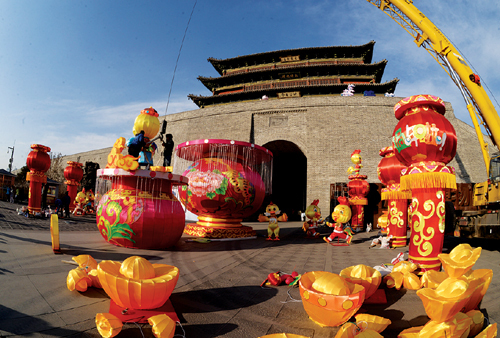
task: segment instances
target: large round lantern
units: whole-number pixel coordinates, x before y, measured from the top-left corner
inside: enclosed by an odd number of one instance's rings
[[[402,170],[401,183],[401,189],[411,189],[412,195],[412,203],[410,208],[412,230],[409,251],[409,260],[419,265],[422,270],[439,270],[440,264],[438,257],[442,250],[445,225],[445,189],[456,189],[456,181],[454,169],[445,165],[455,157],[457,142],[456,133],[450,122],[443,116],[445,112],[445,104],[440,98],[430,95],[415,95],[399,101],[394,107],[395,115],[399,120],[393,134],[393,145],[397,159],[408,167]]]
[[[73,211],[75,207],[74,202],[75,198],[77,194],[77,189],[83,177],[83,164],[78,162],[71,161],[67,161],[67,166],[64,171],[64,176],[66,180],[65,183],[67,186],[68,193],[70,198],[70,210]]]
[[[182,235],[185,224],[185,214],[181,204],[171,190],[173,186],[182,185],[187,185],[188,179],[183,176],[168,173],[145,170],[128,171],[116,168],[109,168],[97,170],[96,195],[95,201],[97,205],[96,220],[100,233],[108,242],[119,246],[143,249],[164,249],[176,244]]]
[[[400,180],[401,170],[405,168],[397,158],[394,153],[393,146],[381,149],[379,153],[383,158],[379,163],[377,169],[378,178],[386,187],[382,189],[381,199],[388,201],[389,212],[388,213],[388,236],[393,235],[392,247],[402,247],[406,246],[407,236],[408,203],[408,199],[411,199],[411,192],[408,190],[401,190],[400,185]]]
[[[47,182],[47,178],[45,174],[50,167],[51,161],[49,154],[47,153],[51,151],[51,148],[38,144],[30,145],[32,150],[28,155],[26,164],[31,171],[27,173],[26,180],[30,182],[28,206],[28,210],[30,214],[41,212],[41,186]]]
[[[182,201],[186,202],[186,208],[198,216],[198,223],[186,225],[185,233],[199,237],[220,238],[238,238],[255,236],[255,231],[250,227],[241,225],[243,219],[250,216],[256,212],[263,202],[266,191],[270,191],[271,185],[272,154],[269,150],[257,145],[244,142],[218,139],[214,140],[206,140],[187,141],[177,146],[176,151],[177,158],[174,167],[174,172],[182,172],[189,180],[189,186],[181,188],[179,192]]]

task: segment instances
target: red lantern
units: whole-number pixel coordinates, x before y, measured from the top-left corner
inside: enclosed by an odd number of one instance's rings
[[[29,194],[28,209],[30,213],[41,212],[41,186],[46,183],[47,179],[45,172],[50,168],[51,160],[48,154],[51,150],[49,147],[37,144],[31,145],[32,150],[28,155],[26,164],[30,170],[25,179],[30,182]]]
[[[411,199],[411,192],[407,190],[401,190],[400,185],[400,180],[401,170],[406,168],[395,156],[393,146],[381,149],[379,153],[383,158],[379,163],[377,169],[378,178],[386,187],[382,189],[381,200],[388,200],[389,209],[388,214],[388,235],[393,235],[392,247],[406,247],[407,233],[408,203],[407,199]]]
[[[66,179],[65,183],[67,186],[68,193],[70,198],[70,205],[69,207],[72,212],[75,207],[74,201],[76,197],[77,193],[77,189],[83,177],[83,164],[78,162],[69,161],[67,162],[68,166],[64,169],[64,176]]]
[[[444,228],[445,210],[444,201],[445,189],[456,189],[456,181],[454,169],[445,165],[455,157],[457,141],[455,130],[449,121],[444,117],[445,107],[444,103],[440,98],[430,95],[416,95],[404,99],[397,103],[394,108],[396,117],[400,120],[393,133],[393,145],[396,157],[408,168],[402,170],[401,183],[401,189],[411,189],[413,198],[410,209],[412,229],[409,251],[409,260],[419,265],[422,270],[439,270],[440,262],[437,256],[441,252],[444,238]]]
[[[351,205],[352,214],[351,223],[352,228],[355,232],[359,232],[363,230],[364,224],[364,205],[368,205],[368,201],[366,197],[369,191],[369,183],[366,181],[367,177],[366,175],[355,174],[348,177],[350,181],[349,181],[348,185],[349,189],[349,201]]]

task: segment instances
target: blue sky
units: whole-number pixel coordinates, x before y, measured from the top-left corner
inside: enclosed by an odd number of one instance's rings
[[[67,155],[111,146],[118,137],[131,137],[133,121],[141,109],[152,106],[162,115],[197,109],[196,105],[187,98],[187,94],[210,95],[209,91],[197,80],[198,76],[219,76],[206,59],[212,57],[221,59],[282,49],[340,45],[360,45],[375,40],[373,63],[387,58],[388,62],[382,82],[400,78],[395,94],[402,97],[423,93],[436,95],[452,103],[457,117],[470,124],[470,119],[459,91],[434,59],[423,49],[416,46],[411,36],[390,18],[365,0],[333,1],[198,0],[183,45],[172,87],[172,78],[182,40],[195,0],[151,0],[138,1],[118,0],[0,0],[0,113],[2,129],[0,136],[0,168],[8,168],[8,147],[15,146],[13,169],[24,166],[31,144],[38,143],[51,147],[52,152]],[[500,2],[493,0],[470,1],[414,0],[414,4],[444,33],[481,77],[487,91],[499,112],[496,96],[500,101]],[[170,103],[166,112],[167,98],[171,88]]]

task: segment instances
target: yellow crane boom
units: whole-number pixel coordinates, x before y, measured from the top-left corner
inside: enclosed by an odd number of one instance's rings
[[[366,0],[385,13],[395,21],[413,37],[418,47],[423,46],[448,74],[460,90],[464,98],[480,144],[488,175],[490,160],[488,145],[483,139],[483,135],[478,119],[495,146],[500,145],[500,118],[486,92],[480,83],[479,77],[473,72],[465,60],[453,45],[439,29],[419,10],[413,4],[412,0]]]

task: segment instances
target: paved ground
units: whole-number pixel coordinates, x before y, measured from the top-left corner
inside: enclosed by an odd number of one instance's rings
[[[270,272],[280,271],[301,273],[317,270],[339,273],[343,268],[358,264],[373,266],[388,262],[400,252],[406,252],[407,248],[391,250],[368,248],[376,232],[357,234],[350,247],[334,247],[319,240],[306,240],[298,222],[280,223],[282,240],[278,242],[264,240],[267,224],[259,223],[246,223],[258,231],[258,238],[251,240],[202,243],[186,242],[184,237],[171,250],[136,250],[117,247],[107,243],[97,231],[93,217],[83,217],[60,220],[62,255],[52,253],[48,220],[27,218],[14,213],[17,206],[0,201],[0,337],[100,337],[95,327],[94,317],[96,313],[109,311],[110,300],[103,290],[91,288],[86,293],[70,292],[66,286],[66,275],[74,266],[62,263],[79,254],[90,254],[98,261],[106,259],[121,261],[132,255],[140,255],[155,263],[164,263],[177,266],[180,270],[180,279],[170,299],[180,320],[182,328],[178,325],[176,333],[191,338],[218,337],[249,337],[254,338],[273,333],[288,332],[316,338],[334,337],[339,328],[322,328],[309,319],[300,301],[299,289],[282,286],[262,289],[260,285]],[[383,333],[383,337],[396,337],[402,329],[423,324],[429,320],[415,291],[388,289],[383,286],[389,302],[382,305],[363,305],[360,311],[389,318],[393,322]],[[498,241],[470,240],[472,246],[483,246],[483,252],[473,269],[488,268],[494,271],[493,280],[480,308],[492,322],[500,322],[500,255]],[[150,326],[146,324],[126,324],[118,337],[153,337]],[[459,243],[459,239],[446,237],[444,251],[448,251]],[[329,229],[323,228],[322,233],[329,234]]]

